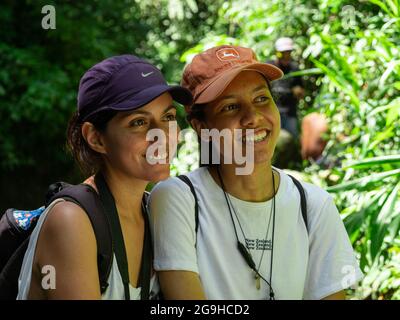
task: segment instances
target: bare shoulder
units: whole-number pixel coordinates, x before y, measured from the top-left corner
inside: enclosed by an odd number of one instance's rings
[[[40,232],[36,248],[33,270],[33,282],[31,288],[30,297],[34,297],[35,295],[49,299],[96,299],[100,298],[100,289],[98,277],[97,260],[97,249],[95,235],[90,221],[85,211],[77,204],[67,201],[60,201],[53,206],[48,213]],[[51,266],[55,273],[56,283],[55,288],[50,290],[39,287],[43,280],[43,275],[41,271],[44,266]]]
[[[79,249],[92,251],[96,249],[96,241],[92,225],[86,212],[78,205],[69,201],[61,201],[54,205],[48,213],[41,230],[38,241],[37,254],[40,259],[41,248],[45,249],[49,254],[49,250],[60,253],[67,253],[68,251],[75,250],[80,251]]]
[[[88,216],[86,212],[78,205],[70,201],[61,201],[54,205],[54,206],[50,211],[45,221],[42,229],[42,233],[48,233],[49,235],[53,235],[57,238],[61,236],[66,237],[75,236],[79,236],[79,234],[83,233],[86,235],[93,233],[94,234],[92,226]]]

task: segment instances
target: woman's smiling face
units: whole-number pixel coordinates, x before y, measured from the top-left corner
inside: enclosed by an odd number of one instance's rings
[[[259,164],[271,161],[273,156],[280,130],[280,117],[278,109],[271,95],[266,79],[259,72],[247,70],[242,72],[232,81],[218,98],[207,105],[204,111],[205,119],[201,126],[202,128],[222,130],[227,129],[232,132],[233,142],[233,148],[240,143],[244,154],[246,151],[249,141],[254,141],[254,163]],[[246,129],[254,129],[254,137],[246,136]],[[233,133],[235,129],[239,129],[240,134],[238,140]],[[223,147],[221,151],[223,154]]]
[[[169,177],[169,168],[168,157],[169,143],[172,143],[171,150],[175,150],[177,142],[177,136],[170,136],[169,125],[172,121],[176,126],[176,110],[172,103],[172,99],[170,93],[165,93],[144,106],[134,111],[128,112],[120,112],[109,121],[106,131],[102,136],[105,149],[103,154],[108,170],[113,170],[128,176],[147,181],[157,181],[165,179]],[[148,141],[147,136],[150,129],[160,129],[165,133],[166,141],[165,152],[162,154],[156,152],[155,156],[164,161],[164,164],[152,164],[146,156],[147,149],[155,142]]]

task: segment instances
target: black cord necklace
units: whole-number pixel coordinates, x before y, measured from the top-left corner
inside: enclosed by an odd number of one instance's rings
[[[256,266],[247,246],[243,245],[239,240],[235,223],[233,217],[232,213],[231,208],[233,209],[235,215],[244,238],[245,240],[246,238],[243,230],[235,210],[231,202],[226,193],[226,189],[221,175],[219,165],[217,168],[217,172],[221,185],[228,208],[234,229],[237,241],[238,249],[245,260],[249,266],[255,273],[256,285],[257,289],[261,288],[260,287],[260,278],[269,286],[270,290],[270,295],[269,293],[270,300],[275,300],[275,296],[274,291],[272,287],[272,279],[273,257],[274,240],[275,224],[275,181],[273,171],[272,172],[273,196],[272,207],[271,207],[273,223],[272,224],[272,234],[270,272],[270,277],[268,282],[259,272],[265,249],[263,247],[263,252],[257,269]],[[266,241],[268,236],[271,219],[271,214],[270,215],[265,239]],[[267,245],[265,240],[264,245]]]
[[[263,260],[265,249],[263,248],[261,258],[260,258],[257,269],[257,272],[255,272],[256,288],[259,290],[261,288],[260,279],[259,273],[261,264]],[[240,219],[239,219],[234,206],[233,205],[231,200],[229,197],[225,197],[228,199],[230,207],[232,208],[239,226],[244,239],[247,239],[245,234],[241,225]],[[271,221],[273,214],[273,210],[274,206],[272,204],[270,214],[268,220],[268,225],[266,233],[264,239],[263,247],[266,245],[270,228]],[[246,241],[245,244],[246,249],[250,252],[250,249]],[[271,244],[271,250],[272,248],[272,242]]]

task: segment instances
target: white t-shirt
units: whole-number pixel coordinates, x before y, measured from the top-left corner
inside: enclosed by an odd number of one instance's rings
[[[57,199],[49,205],[39,218],[37,224],[31,234],[27,250],[26,250],[18,281],[18,291],[17,300],[24,300],[28,299],[30,289],[32,274],[32,268],[38,239],[40,231],[47,216],[56,203],[66,200],[61,199]],[[125,300],[124,286],[122,280],[122,278],[117,265],[115,254],[113,255],[112,268],[107,282],[109,285],[101,297],[102,300]],[[150,299],[157,297],[159,290],[159,285],[155,274],[152,276],[150,284]],[[129,284],[130,298],[132,300],[141,300],[141,287],[136,288]]]
[[[150,196],[150,217],[154,246],[154,270],[183,270],[198,273],[207,299],[269,299],[269,286],[261,280],[261,289],[257,289],[254,275],[237,248],[237,242],[232,221],[222,189],[215,182],[205,166],[187,174],[194,186],[199,203],[199,225],[196,250],[195,216],[194,212],[195,200],[188,186],[177,178],[171,178],[156,185]],[[306,193],[308,216],[309,233],[308,234],[301,213],[299,192],[289,176],[281,170],[276,169],[280,175],[280,185],[275,198],[276,204],[275,232],[273,250],[272,285],[276,299],[320,299],[354,285],[362,276],[344,225],[330,195],[319,187],[306,183],[302,183]],[[233,213],[239,239],[243,244],[247,243],[257,268],[264,248],[264,253],[259,270],[260,274],[269,281],[271,252],[272,225],[266,238],[267,227],[271,211],[272,200],[264,202],[246,202],[229,195],[230,199],[239,219],[243,233]]]

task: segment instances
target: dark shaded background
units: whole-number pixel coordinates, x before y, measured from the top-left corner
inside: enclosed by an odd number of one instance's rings
[[[180,7],[170,7],[167,1],[76,1],[29,1],[3,1],[0,5],[0,164],[0,213],[9,207],[26,208],[34,208],[42,205],[45,191],[50,183],[61,180],[76,183],[82,178],[65,149],[65,134],[67,122],[76,107],[76,94],[80,77],[91,66],[109,56],[130,53],[146,58],[158,66],[170,82],[178,82],[184,64],[180,60],[180,55],[200,40],[215,23],[217,9],[222,1],[201,1],[193,8],[182,2]],[[51,4],[56,8],[56,30],[43,30],[41,21],[45,15],[41,13],[42,7]],[[184,125],[181,116],[180,123]]]

